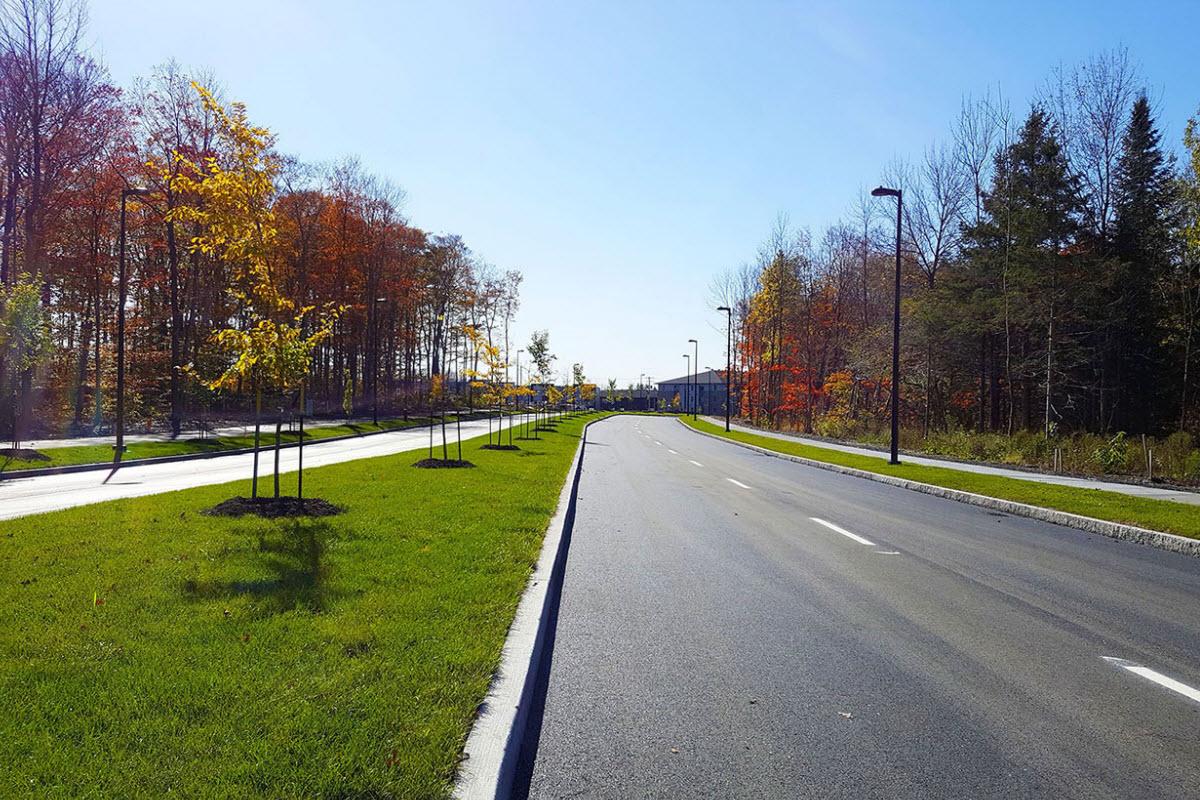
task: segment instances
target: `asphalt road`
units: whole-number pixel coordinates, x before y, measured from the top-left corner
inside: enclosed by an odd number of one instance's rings
[[[10,478],[0,481],[0,520],[122,498],[133,497],[241,480],[248,482],[252,471],[253,454],[239,454],[152,465],[130,462],[109,479],[109,470],[101,470],[26,478]],[[422,449],[429,446],[429,427],[374,434],[349,440],[312,442],[303,447],[305,469],[353,460]],[[462,421],[461,433],[463,440],[488,433],[489,420]],[[298,448],[286,448],[280,452],[281,472],[293,472],[298,468]],[[260,475],[269,475],[273,468],[273,451],[265,448],[260,454]],[[452,458],[457,440],[455,426],[448,424],[447,433]],[[441,454],[441,431],[435,427],[435,456]],[[264,433],[264,447],[272,438]],[[493,419],[490,424],[494,430],[498,422]]]
[[[592,427],[548,666],[523,749],[517,793],[536,798],[745,797],[765,798],[1200,797],[1200,560],[990,511],[778,459],[694,434],[673,420],[621,416]]]

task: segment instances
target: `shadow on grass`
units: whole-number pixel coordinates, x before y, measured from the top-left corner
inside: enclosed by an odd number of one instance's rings
[[[274,527],[269,533],[258,533],[258,551],[265,556],[261,561],[271,576],[252,580],[212,581],[189,579],[184,584],[184,594],[193,599],[212,599],[247,596],[255,602],[255,611],[263,616],[301,609],[316,612],[324,611],[336,595],[327,585],[329,568],[325,560],[326,547],[335,537],[332,527],[325,521],[291,520]]]

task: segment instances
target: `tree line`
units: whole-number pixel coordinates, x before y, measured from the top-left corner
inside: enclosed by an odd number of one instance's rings
[[[932,145],[916,160],[899,159],[882,172],[883,185],[903,191],[901,413],[906,426],[923,431],[955,429],[998,431],[1161,433],[1200,427],[1200,392],[1195,354],[1200,322],[1200,116],[1187,120],[1179,157],[1166,141],[1142,78],[1123,49],[1099,54],[1074,68],[1056,70],[1020,117],[996,91],[964,102],[945,142]],[[850,216],[814,236],[781,218],[753,261],[714,280],[714,301],[735,308],[736,370],[742,414],[758,422],[839,436],[876,430],[889,414],[892,311],[896,205],[862,192]]]
[[[231,351],[219,341],[219,331],[248,329],[256,318],[252,298],[237,286],[247,266],[220,246],[196,247],[214,234],[205,216],[204,180],[224,171],[268,175],[266,195],[273,230],[260,259],[270,286],[298,309],[337,307],[327,334],[312,342],[312,365],[305,383],[317,411],[360,412],[374,404],[389,412],[428,407],[435,375],[442,400],[470,392],[469,375],[479,370],[479,349],[468,328],[508,357],[508,329],[519,306],[520,272],[499,270],[475,254],[458,235],[424,232],[405,219],[403,191],[350,157],[331,164],[311,165],[279,151],[274,137],[264,131],[263,157],[271,169],[249,169],[220,116],[228,102],[213,75],[168,62],[122,89],[83,47],[86,8],[75,0],[12,0],[0,12],[0,420],[0,432],[107,431],[113,418],[122,192],[126,194],[126,414],[135,423],[167,422],[175,432],[203,415],[236,416],[247,412],[256,394],[246,374],[214,383],[203,376],[227,375]]]

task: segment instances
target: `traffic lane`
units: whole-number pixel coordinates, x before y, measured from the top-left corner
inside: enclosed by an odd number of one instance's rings
[[[1200,570],[1199,559],[977,507],[788,461],[699,435],[677,424],[656,425],[655,434],[677,449],[709,458],[731,474],[753,472],[760,486],[800,517],[806,511],[934,567],[960,575],[1044,613],[1067,618],[1136,658],[1142,648],[1155,657],[1169,659],[1169,667],[1194,674],[1200,659]]]
[[[530,796],[797,796],[830,797],[918,796],[945,780],[968,796],[1011,795],[1013,766],[957,709],[920,684],[905,680],[887,661],[859,651],[853,631],[838,623],[839,612],[808,592],[808,587],[825,579],[811,554],[830,542],[778,535],[779,521],[740,504],[720,502],[719,491],[742,492],[719,476],[672,469],[665,443],[622,448],[617,436],[601,437],[608,422],[588,434],[608,447],[587,454],[538,751]],[[956,731],[951,740],[931,749],[910,734],[913,726]],[[893,691],[902,682],[920,718],[912,719]],[[963,766],[962,753],[972,754],[976,763]],[[883,716],[865,728],[862,719]]]
[[[25,478],[6,478],[0,482],[0,520],[94,503],[248,479],[252,471],[253,454],[238,454],[160,464],[140,464],[130,461],[108,480],[109,470],[100,470]],[[377,457],[429,447],[430,428],[421,428],[381,433],[348,440],[309,442],[303,449],[306,469],[359,459]],[[280,451],[280,472],[292,472],[298,470],[299,448],[287,448]],[[488,420],[462,422],[463,440],[488,433]],[[260,475],[273,471],[274,452],[266,444],[271,438],[264,434],[264,446],[259,455]],[[457,436],[452,426],[447,428],[450,450],[456,446]],[[435,431],[434,451],[441,453],[441,431]],[[506,419],[504,429],[514,423]]]
[[[1043,686],[1064,683],[1075,690],[1053,693],[1063,717],[1072,717],[1080,703],[1090,707],[1089,722],[1128,742],[1144,729],[1169,738],[1186,738],[1196,724],[1200,690],[1200,560],[1018,517],[999,516],[983,509],[757,454],[744,448],[732,448],[731,463],[760,467],[755,474],[765,489],[777,489],[775,501],[800,518],[814,507],[879,544],[876,553],[897,552],[900,564],[909,559],[923,563],[925,568],[898,571],[894,580],[882,585],[867,581],[859,594],[886,592],[895,612],[934,628],[941,637],[970,651],[985,630],[989,662],[1020,690],[1035,693]],[[710,444],[714,460],[730,445],[695,434],[681,427],[680,447],[691,436]],[[960,602],[967,592],[988,600],[973,607]],[[1041,627],[1038,637],[1011,634]],[[1131,752],[1149,753],[1130,742]],[[942,574],[950,580],[933,581],[933,574]],[[907,591],[896,591],[897,584],[908,584]],[[670,429],[657,434],[672,440]],[[944,613],[958,603],[955,615]],[[1075,655],[1066,660],[1063,647]],[[1068,678],[1057,672],[1066,666]],[[1008,611],[1016,614],[1004,624]]]
[[[941,572],[898,581],[908,571],[930,571],[919,562],[887,557],[819,525],[798,523],[794,512],[729,482],[722,451],[693,449],[661,426],[642,420],[632,437],[615,422],[593,427],[590,437],[609,446],[588,454],[563,600],[539,752],[534,760],[532,796],[562,796],[571,792],[609,796],[679,793],[686,786],[702,786],[705,795],[886,796],[1070,795],[1085,786],[1090,796],[1127,795],[1135,785],[1172,797],[1173,786],[1194,787],[1195,774],[1164,775],[1162,761],[1143,752],[1126,753],[1111,738],[1081,743],[1076,718],[1089,716],[1087,708],[1062,711],[1052,703],[1072,688],[1036,682],[1032,693],[1007,673],[1012,658],[995,658],[1024,639],[1060,636],[1053,625],[1030,629],[1026,607],[1011,608]],[[984,621],[959,624],[955,609],[912,607],[912,594],[965,595],[966,618]],[[1083,669],[1089,691],[1112,676]],[[1083,727],[1111,732],[1108,725],[1088,719]],[[863,592],[891,580],[898,589]],[[1038,648],[1047,657],[1061,648],[1044,644]]]

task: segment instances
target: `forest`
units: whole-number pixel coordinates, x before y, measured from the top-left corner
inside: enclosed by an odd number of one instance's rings
[[[392,414],[429,405],[434,387],[442,397],[468,392],[486,343],[509,362],[508,329],[519,304],[520,272],[498,269],[476,254],[455,234],[432,234],[411,225],[404,215],[405,193],[387,178],[371,174],[354,157],[314,165],[280,151],[271,132],[251,125],[246,108],[228,99],[216,76],[171,62],[151,69],[129,87],[115,86],[103,65],[85,50],[86,7],[70,0],[16,0],[4,4],[0,27],[0,367],[0,432],[9,438],[110,431],[114,416],[119,309],[124,311],[125,412],[128,427],[168,426],[175,433],[211,417],[244,418],[253,403],[294,408],[299,398],[295,380],[268,381],[265,369],[240,369],[236,333],[254,330],[265,319],[290,317],[312,363],[303,382],[316,413],[360,413],[370,405]],[[223,187],[247,196],[221,196]]]
[[[1147,83],[1126,50],[1113,50],[1052,72],[1035,98],[1017,105],[995,90],[964,100],[944,139],[913,158],[898,158],[882,170],[881,184],[903,193],[898,235],[901,249],[901,413],[905,446],[965,456],[1046,464],[1056,446],[1087,441],[1079,458],[1099,463],[1073,465],[1081,471],[1138,471],[1143,449],[1127,445],[1136,436],[1161,436],[1160,451],[1173,453],[1175,477],[1200,479],[1200,452],[1191,448],[1200,424],[1196,353],[1200,322],[1200,117],[1185,121],[1181,142],[1166,142]],[[733,307],[735,379],[743,415],[757,424],[869,441],[882,435],[890,413],[892,308],[897,232],[896,201],[862,192],[845,219],[814,235],[781,217],[754,260],[715,278],[713,304]]]

